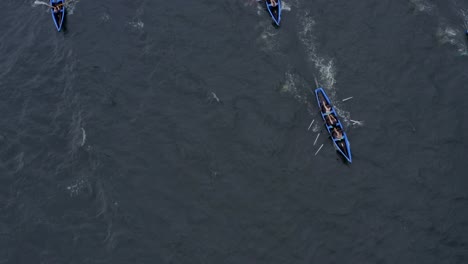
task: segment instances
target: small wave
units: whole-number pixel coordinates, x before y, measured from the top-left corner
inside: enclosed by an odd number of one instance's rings
[[[438,27],[436,35],[440,43],[445,44],[449,44],[457,48],[458,52],[462,55],[466,55],[467,53],[467,48],[466,43],[465,36],[464,32],[460,32],[460,30],[455,29],[447,25],[443,24],[442,24]]]
[[[77,4],[78,4],[80,0],[67,0],[66,3],[67,13],[68,15],[72,15],[73,14]]]
[[[276,49],[279,42],[274,39],[278,33],[276,29],[271,26],[271,22],[268,22],[262,21],[260,25],[263,29],[263,32],[261,33],[258,41],[261,42],[260,47],[261,45],[261,49],[267,52],[271,52],[271,51]]]
[[[289,72],[285,72],[285,80],[284,84],[280,87],[280,92],[285,93],[287,93],[291,95],[297,100],[302,103],[306,103],[307,101],[307,96],[301,92],[303,90],[296,87],[301,86],[302,86],[299,77],[293,73]]]
[[[434,5],[428,1],[426,0],[411,0],[409,1],[413,4],[417,11],[422,12],[428,13],[432,11],[434,9]]]
[[[312,130],[314,132],[319,132],[322,127],[318,125],[320,124],[317,123],[313,125]],[[322,121],[321,119],[320,121]]]
[[[88,184],[86,179],[84,178],[80,178],[75,181],[75,182],[68,186],[66,188],[69,193],[70,196],[76,196],[80,194],[83,189],[87,187]]]
[[[23,169],[24,165],[24,152],[22,152],[18,154],[15,159],[16,159],[17,163],[17,167],[15,172],[17,172]]]
[[[468,8],[467,10],[461,9],[460,8],[460,13],[463,20],[464,25],[464,29],[467,30],[468,30]]]
[[[110,15],[106,13],[105,13],[100,16],[100,20],[103,22],[108,22],[110,19]]]
[[[265,9],[263,5],[259,4],[257,6],[257,14],[258,16],[262,15],[265,11]]]
[[[137,19],[137,20],[129,22],[128,23],[130,26],[137,30],[142,30],[144,27],[144,23],[139,19]]]
[[[281,2],[282,6],[282,11],[291,11],[291,5],[288,3],[284,1]]]

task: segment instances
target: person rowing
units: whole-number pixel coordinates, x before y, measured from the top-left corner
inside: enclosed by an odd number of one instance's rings
[[[322,101],[323,111],[325,111],[324,114],[327,115],[331,114],[332,108],[331,106],[324,101]]]
[[[326,118],[326,123],[331,126],[335,125],[337,123],[337,119],[335,118],[333,114],[327,114],[325,120]]]
[[[335,127],[333,129],[333,137],[338,140],[339,140],[343,139],[343,135],[342,132]]]
[[[278,0],[266,0],[269,5],[270,3],[271,7],[276,7],[278,4],[278,2],[275,2]],[[262,1],[258,1],[256,2],[260,2]]]
[[[60,4],[52,6],[52,8],[54,12],[55,13],[59,13],[61,11],[63,4],[63,3]]]

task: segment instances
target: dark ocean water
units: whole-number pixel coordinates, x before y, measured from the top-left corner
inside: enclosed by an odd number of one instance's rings
[[[65,32],[56,32],[47,7],[30,1],[3,0],[0,9],[0,263],[186,263],[190,264],[303,263],[413,263],[417,264],[468,263],[468,177],[465,171],[468,151],[466,111],[468,107],[468,42],[463,30],[468,26],[468,1],[444,0],[318,1],[286,0],[281,29],[274,28],[265,9],[254,1],[175,1],[128,0],[95,2],[80,0],[69,1]],[[317,79],[337,106],[351,142],[354,163],[344,164],[327,138],[311,91]]]

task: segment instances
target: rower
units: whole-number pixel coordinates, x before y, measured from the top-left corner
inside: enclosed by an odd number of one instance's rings
[[[324,114],[327,115],[331,114],[332,109],[333,108],[324,101],[322,101],[323,110],[325,111]]]
[[[333,114],[327,114],[325,120],[326,118],[326,122],[329,126],[333,126],[337,123],[337,119],[334,116]]]
[[[276,7],[277,6],[277,2],[274,0],[270,0],[270,3],[272,7]]]
[[[63,3],[53,6],[53,9],[54,13],[59,13],[60,12],[63,5]]]
[[[343,139],[343,135],[342,132],[335,127],[333,129],[333,137],[338,140],[339,140]]]

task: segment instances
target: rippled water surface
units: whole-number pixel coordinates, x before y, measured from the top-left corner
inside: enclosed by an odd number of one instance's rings
[[[468,39],[464,32],[468,26],[468,1],[450,0],[313,1],[285,0],[281,28],[274,28],[264,6],[253,0],[231,1],[192,1],[106,0],[95,2],[76,0],[68,1],[65,30],[57,33],[47,7],[37,2],[4,0],[0,5],[0,214],[0,263],[267,263],[425,263],[468,263],[468,181],[465,166],[468,151],[467,126]],[[328,92],[345,126],[353,153],[353,164],[345,165],[326,136],[312,92],[317,82]]]

